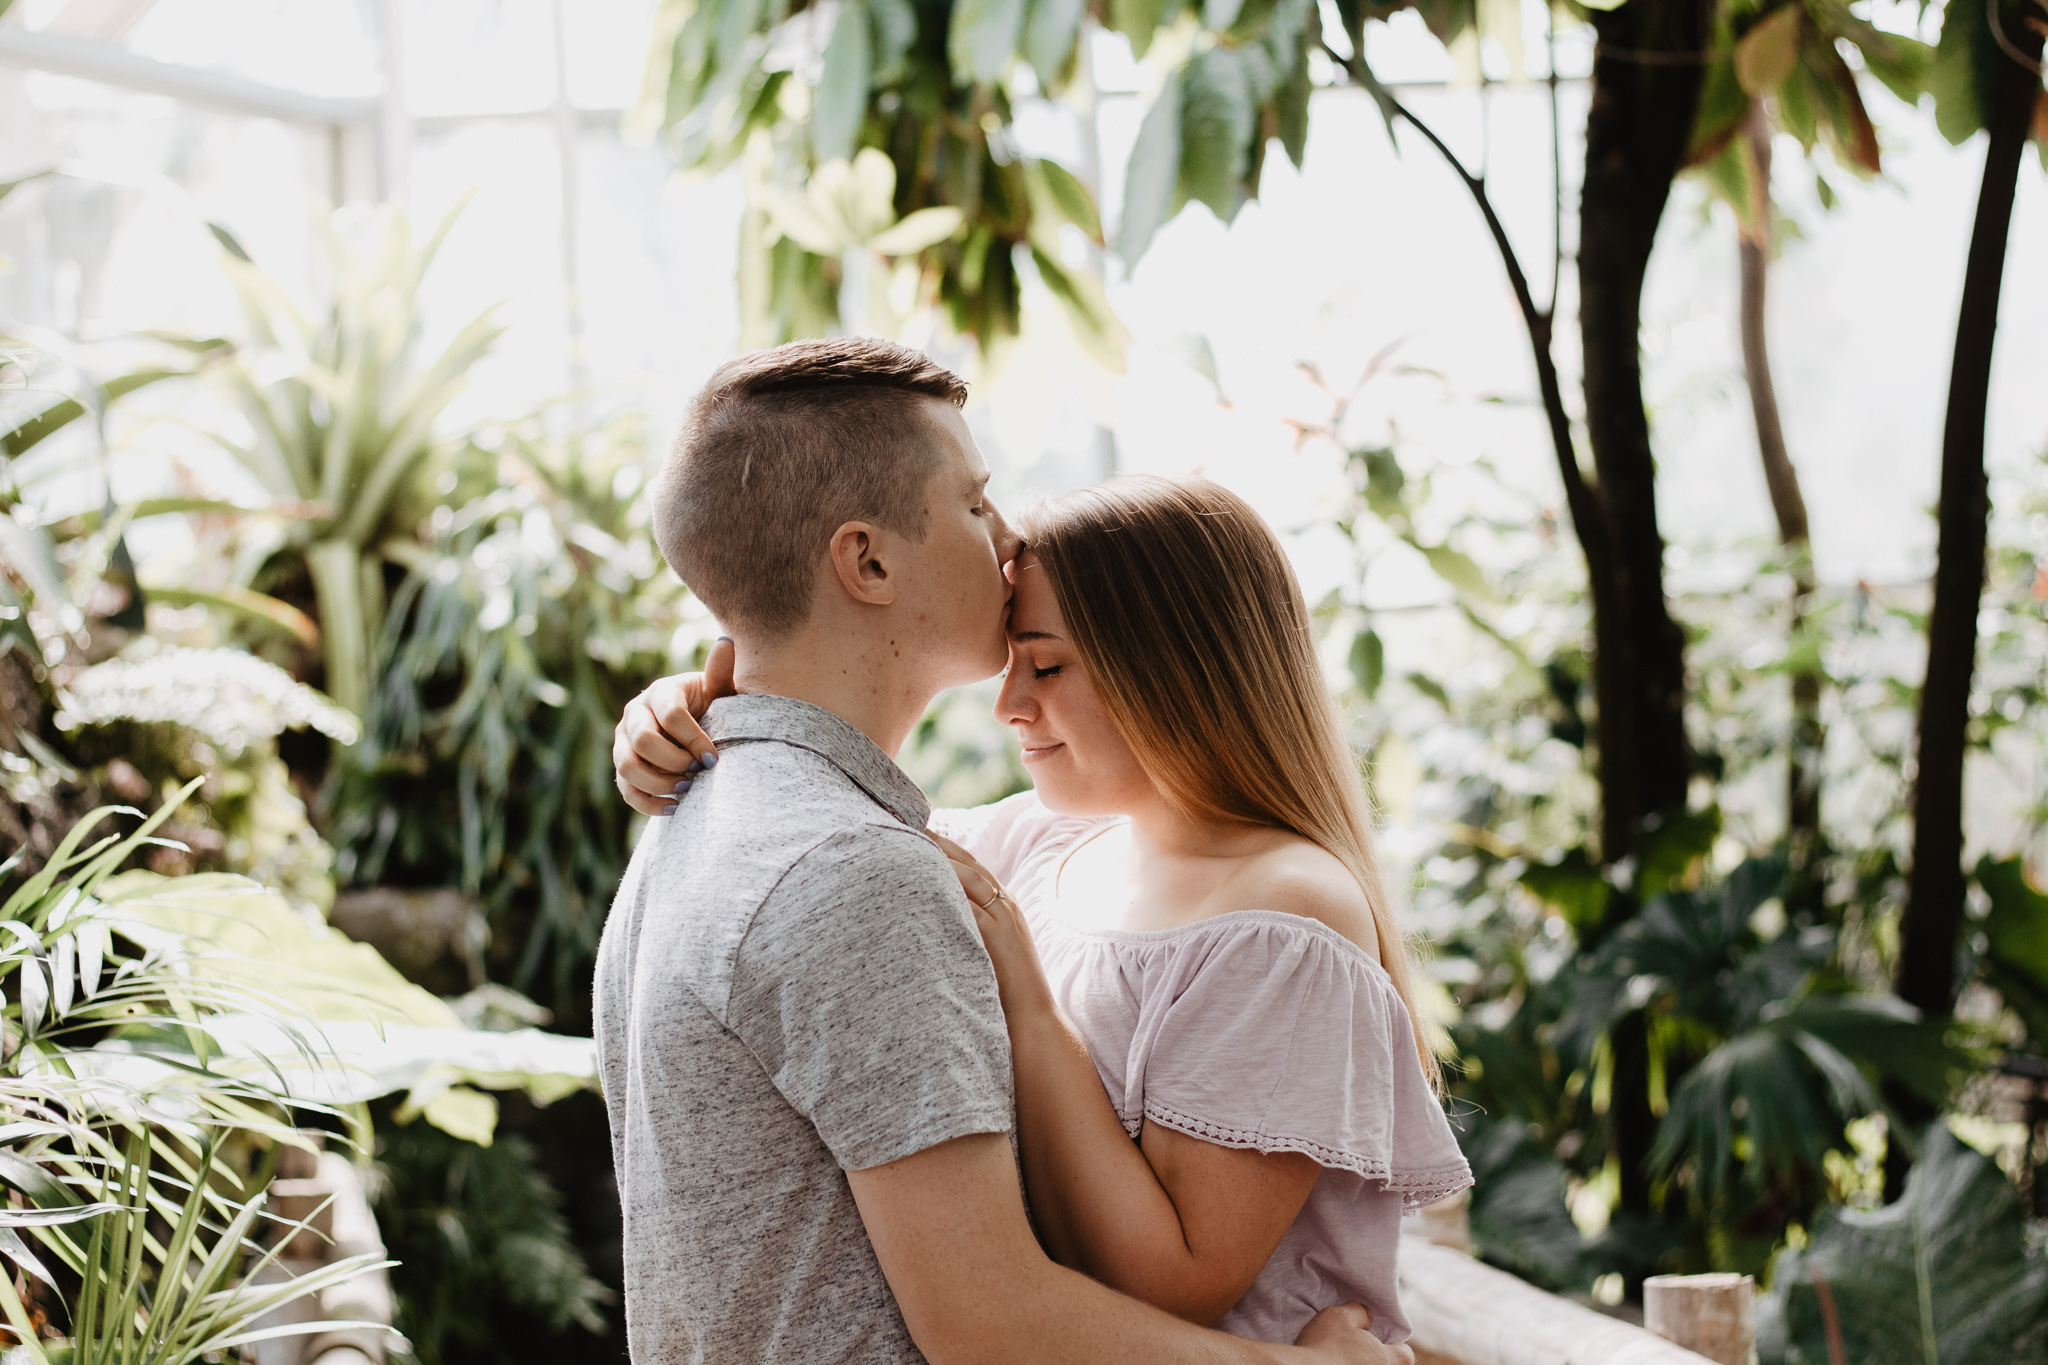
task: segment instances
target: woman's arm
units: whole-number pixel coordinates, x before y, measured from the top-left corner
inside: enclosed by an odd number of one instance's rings
[[[1020,911],[969,854],[942,839],[971,902],[995,967],[1013,1048],[1022,1166],[1034,1218],[1053,1258],[1145,1302],[1197,1323],[1214,1323],[1244,1295],[1303,1206],[1321,1170],[1307,1155],[1229,1149],[1148,1123],[1136,1144],[1128,1138],[1084,1046],[1057,1011]]]
[[[677,800],[687,792],[693,774],[717,763],[715,747],[697,723],[712,700],[735,693],[733,678],[735,651],[731,639],[722,636],[710,649],[704,672],[669,676],[658,679],[629,702],[614,733],[615,783],[623,799],[635,809],[652,816],[672,814]]]

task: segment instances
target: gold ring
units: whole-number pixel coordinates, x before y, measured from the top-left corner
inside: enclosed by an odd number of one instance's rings
[[[985,910],[1004,895],[1003,890],[998,884],[992,891],[990,895],[984,902],[976,903],[975,907],[979,910]]]

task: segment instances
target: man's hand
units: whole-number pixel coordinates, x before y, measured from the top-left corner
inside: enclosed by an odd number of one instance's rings
[[[713,700],[736,693],[733,677],[735,652],[732,640],[722,636],[711,648],[704,672],[662,677],[629,702],[615,732],[614,749],[615,781],[622,798],[635,809],[654,816],[674,814],[678,798],[687,791],[696,773],[716,765],[717,751],[697,722]]]
[[[1387,1346],[1369,1332],[1372,1314],[1360,1304],[1346,1304],[1327,1309],[1317,1315],[1296,1339],[1296,1345],[1315,1352],[1318,1359],[1345,1365],[1414,1365],[1414,1352],[1406,1345]]]

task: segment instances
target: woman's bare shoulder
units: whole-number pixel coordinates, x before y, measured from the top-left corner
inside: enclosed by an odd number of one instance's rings
[[[1356,878],[1339,858],[1307,839],[1291,836],[1270,849],[1248,857],[1229,882],[1228,898],[1233,908],[1270,910],[1317,920],[1356,944],[1376,960],[1380,955],[1370,905]]]

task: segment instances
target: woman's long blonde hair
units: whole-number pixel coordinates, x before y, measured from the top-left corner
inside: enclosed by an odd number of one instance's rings
[[[1305,601],[1278,538],[1247,502],[1209,479],[1128,476],[1052,499],[1024,516],[1020,530],[1048,576],[1075,647],[1098,694],[1143,768],[1169,800],[1191,817],[1289,829],[1337,857],[1358,881],[1370,907],[1381,963],[1412,1017],[1425,1076],[1440,1086],[1440,1075],[1413,992],[1411,964],[1374,856],[1369,802],[1320,667]]]

